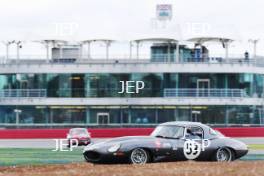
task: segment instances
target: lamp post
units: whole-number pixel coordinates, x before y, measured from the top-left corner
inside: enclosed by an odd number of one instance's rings
[[[109,59],[109,48],[111,44],[111,41],[110,40],[106,40],[105,42],[106,46],[106,59]]]
[[[20,57],[20,52],[19,51],[22,47],[22,41],[15,41],[14,43],[18,46],[16,47],[17,49],[17,63]]]
[[[136,59],[139,59],[139,41],[136,41]]]
[[[6,60],[9,59],[9,46],[14,43],[15,43],[14,39],[13,41],[5,41],[1,42],[6,46]]]

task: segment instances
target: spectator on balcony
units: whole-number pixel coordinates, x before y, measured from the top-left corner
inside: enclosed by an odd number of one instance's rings
[[[138,123],[136,124],[141,123],[141,118],[137,117],[139,118],[136,118],[136,123]]]
[[[249,59],[249,55],[248,51],[245,51],[244,55],[245,57],[245,61],[248,61]]]
[[[142,121],[144,122],[142,123],[149,123],[148,118],[146,117],[144,117]]]

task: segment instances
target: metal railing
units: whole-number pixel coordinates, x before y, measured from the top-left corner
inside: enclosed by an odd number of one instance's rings
[[[214,89],[216,88],[210,89],[198,89],[184,88],[180,89],[170,88],[165,88],[164,91],[164,97],[210,97],[220,97],[231,98],[236,97],[234,98],[243,97],[247,97],[245,90],[241,89]]]
[[[259,67],[264,67],[264,57],[250,58],[247,59],[242,57],[235,58],[231,57],[226,59],[227,58],[219,57],[210,57],[200,58],[198,59],[193,57],[189,58],[181,59],[179,61],[167,59],[163,59],[168,57],[165,55],[160,55],[155,56],[155,59],[156,60],[150,59],[154,57],[154,56],[143,56],[139,58],[133,57],[129,58],[124,56],[110,57],[106,60],[105,57],[97,58],[89,58],[89,59],[85,57],[75,58],[48,59],[50,60],[48,60],[39,58],[33,59],[27,58],[13,59],[9,58],[9,59],[0,58],[0,65],[8,65],[19,64],[17,65],[23,64],[32,65],[36,64],[40,65],[49,64],[154,64],[152,63],[159,64],[163,64],[167,63],[174,64],[193,64],[191,63],[200,64],[228,64],[247,65],[251,65]],[[159,58],[161,59],[156,59]]]
[[[95,97],[161,97],[162,95],[163,90],[159,88],[147,88],[147,87],[143,89],[138,93],[136,93],[136,89],[135,87],[128,90],[131,92],[135,92],[133,93],[128,93],[122,92],[121,94],[122,89],[121,87],[117,88],[102,88],[98,87],[100,88],[69,88],[53,89],[49,89],[48,92],[48,96],[51,97],[69,97],[76,98]]]
[[[0,90],[0,98],[9,98],[30,97],[34,98],[41,97],[47,97],[47,90],[45,89],[3,89],[5,90]]]
[[[163,92],[163,96],[166,97],[224,97],[228,98],[237,97],[248,97],[244,89],[198,89],[184,88],[180,89],[174,88],[165,88]],[[15,97],[13,98],[26,97],[30,97],[34,98],[43,97],[47,97],[47,90],[45,89],[6,89],[4,90],[0,90],[0,98],[9,98]],[[59,97],[92,97],[96,96],[98,92],[89,92],[91,91],[86,92],[86,96],[84,91],[80,91],[80,95],[73,96],[68,91],[69,94],[66,95],[64,94],[68,92],[63,91],[64,92],[61,92]],[[110,94],[105,94],[107,95],[111,97]],[[119,95],[117,93],[113,95]]]
[[[0,129],[5,129],[5,127],[9,127],[7,128],[14,127],[39,127],[46,128],[55,127],[53,128],[62,127],[78,127],[82,126],[92,128],[101,128],[102,126],[105,127],[114,128],[131,127],[135,128],[136,127],[155,127],[161,123],[148,123],[144,124],[132,123],[110,123],[106,124],[88,123],[84,123],[86,122],[80,123],[74,123],[76,122],[70,123],[64,123],[66,122],[60,123],[20,123],[16,124],[15,122],[12,123],[8,122],[10,123],[1,122],[0,125]],[[260,123],[261,124],[253,123],[227,123],[229,124],[221,123],[204,123],[212,127],[264,127],[264,124]]]

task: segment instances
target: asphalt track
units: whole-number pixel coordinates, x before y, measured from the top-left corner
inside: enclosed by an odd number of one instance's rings
[[[0,142],[0,148],[42,148],[55,149],[56,147],[56,140],[54,139],[1,139]],[[258,137],[252,138],[235,138],[247,144],[264,144],[264,138],[260,138]],[[249,154],[260,154],[264,155],[264,150],[250,150]],[[109,139],[110,138],[96,138],[92,139],[92,142],[95,143]],[[63,143],[66,144],[66,140],[64,139]]]
[[[54,139],[1,139],[0,142],[0,148],[48,148],[52,149],[56,147],[56,140]],[[97,143],[97,142],[106,140],[106,138],[97,138],[92,140],[93,143]],[[64,140],[63,143],[66,144],[66,139],[58,139],[60,140]]]
[[[55,139],[1,139],[0,142],[0,148],[32,148],[39,149],[43,148],[50,149],[52,150],[56,148],[56,143]],[[264,160],[264,150],[249,150],[249,154],[242,158],[242,160]],[[264,138],[235,138],[247,144],[264,144]],[[92,139],[92,142],[95,143],[109,139],[110,138],[96,138]],[[64,142],[66,145],[66,141],[64,138]]]
[[[56,143],[55,139],[1,139],[0,142],[0,148],[54,148],[56,147]],[[255,137],[252,137],[248,138],[235,138],[247,144],[264,144],[264,138]],[[93,141],[92,142],[96,143],[110,138],[95,138],[91,140]],[[264,150],[263,153],[264,155]]]

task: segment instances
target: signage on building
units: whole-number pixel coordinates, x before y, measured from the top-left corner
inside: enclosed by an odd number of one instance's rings
[[[171,20],[172,16],[172,5],[170,4],[158,4],[156,7],[156,15],[158,20]]]

